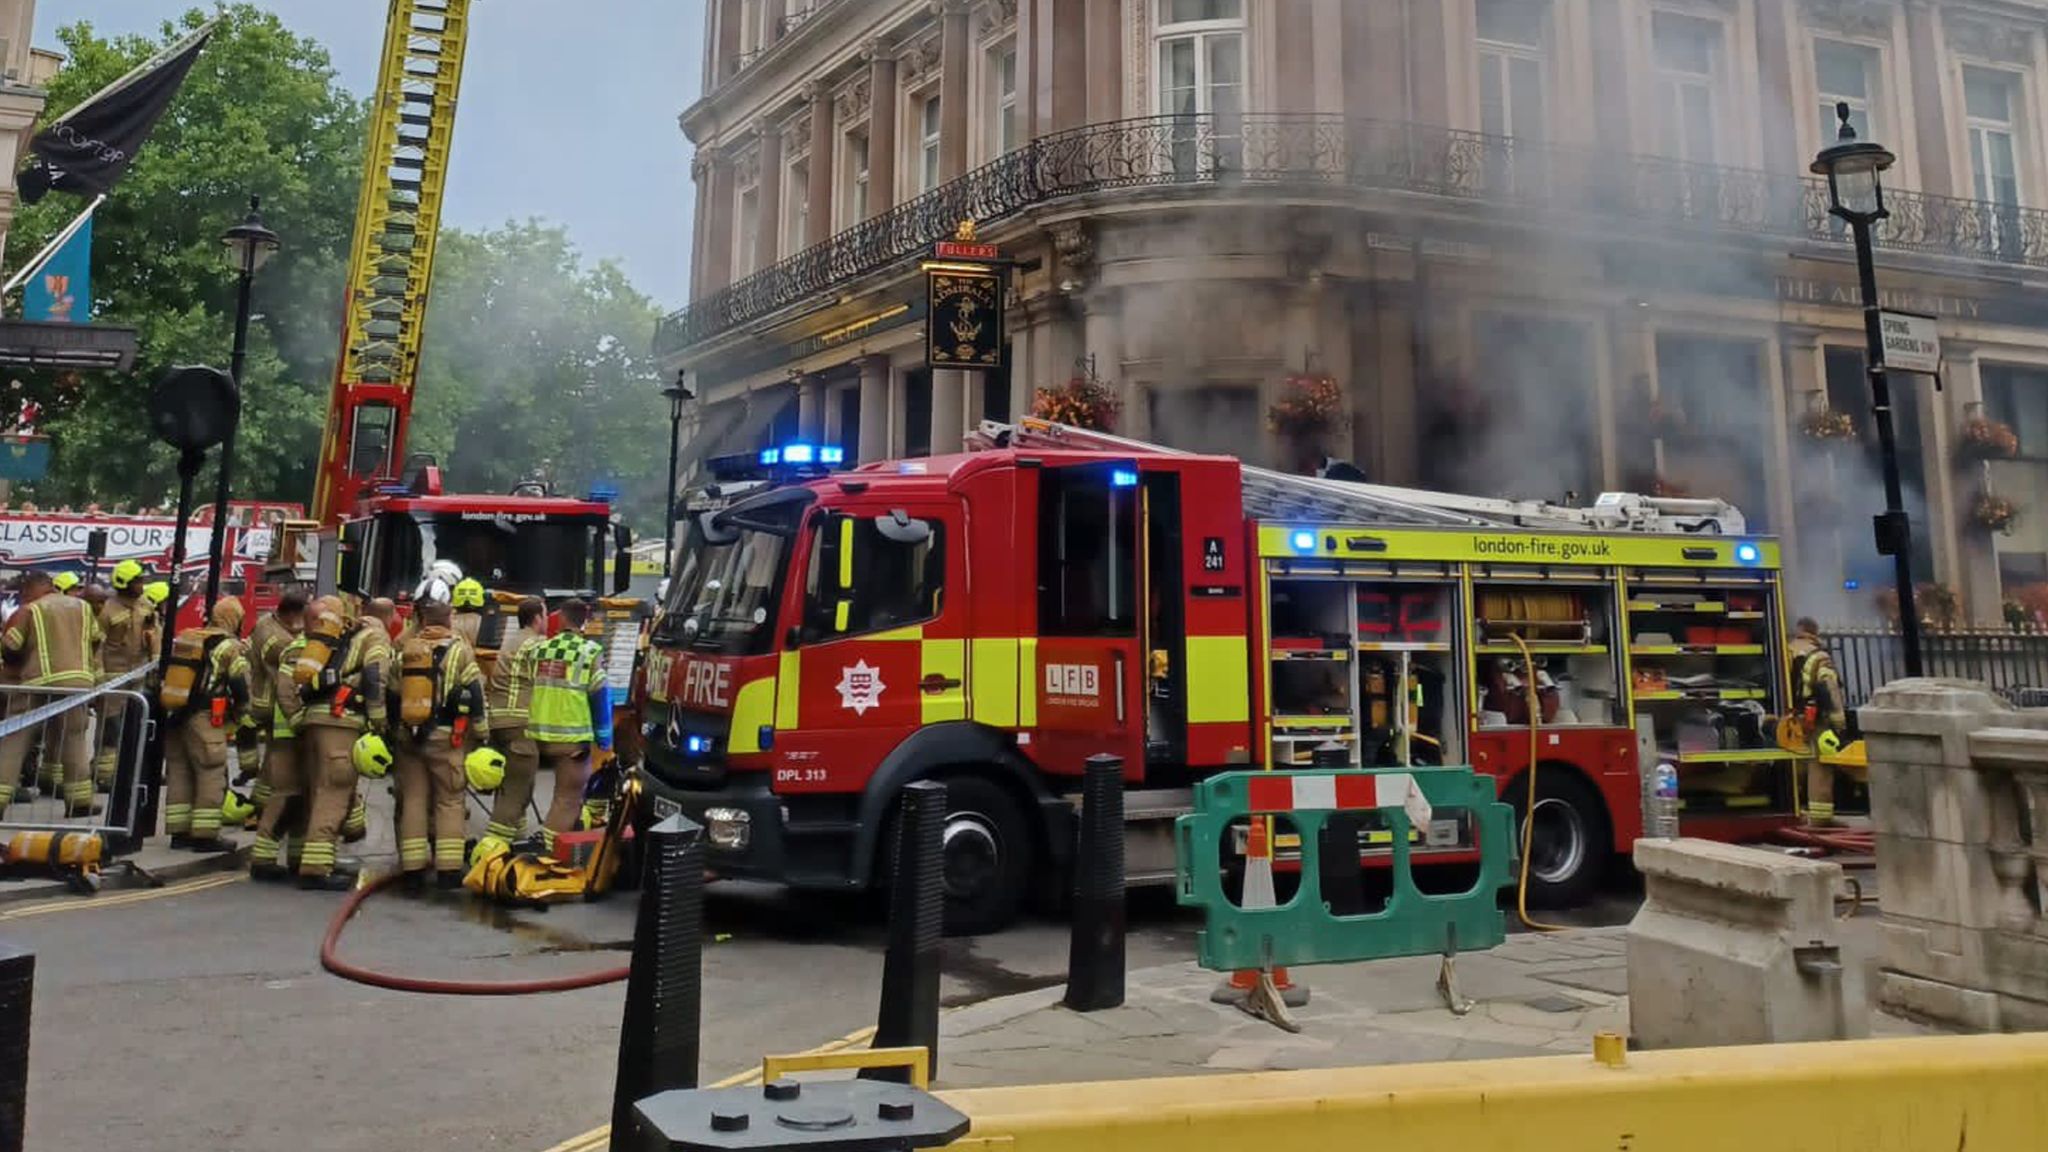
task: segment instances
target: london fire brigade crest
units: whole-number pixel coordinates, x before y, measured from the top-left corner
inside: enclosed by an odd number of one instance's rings
[[[857,716],[862,715],[869,709],[878,705],[880,697],[885,688],[878,669],[869,665],[863,660],[842,669],[842,676],[836,688],[842,699],[842,707],[854,711]]]

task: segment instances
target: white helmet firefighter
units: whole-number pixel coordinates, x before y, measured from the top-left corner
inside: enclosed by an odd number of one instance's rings
[[[452,603],[454,586],[463,580],[463,572],[459,566],[448,560],[437,560],[432,563],[425,577],[414,591],[414,603]]]

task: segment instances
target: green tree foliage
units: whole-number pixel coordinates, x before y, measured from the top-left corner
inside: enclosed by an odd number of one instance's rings
[[[218,236],[241,216],[252,193],[261,195],[264,221],[285,239],[285,248],[257,278],[237,476],[237,493],[303,499],[309,491],[332,365],[364,122],[362,107],[337,85],[327,52],[248,3],[224,8],[221,24],[131,172],[96,215],[93,289],[98,320],[137,327],[142,349],[133,374],[40,374],[22,378],[28,394],[43,404],[54,448],[52,472],[35,493],[45,501],[158,504],[172,490],[175,465],[169,450],[154,444],[142,416],[149,385],[170,364],[227,364],[236,285]],[[196,8],[156,38],[101,38],[85,23],[58,32],[69,60],[53,81],[47,119],[63,113],[205,20]],[[10,261],[25,261],[82,206],[75,196],[55,194],[20,215],[9,248]]]
[[[258,275],[235,485],[239,497],[309,501],[337,350],[346,261],[361,174],[364,108],[338,85],[326,51],[249,4],[234,4],[136,166],[95,218],[94,290],[97,319],[139,328],[142,349],[133,375],[23,375],[28,396],[43,404],[55,454],[51,474],[32,494],[41,502],[161,504],[175,491],[173,455],[152,441],[142,415],[149,385],[170,364],[228,364],[235,284],[217,239],[258,193],[265,222],[282,237],[283,249]],[[444,228],[438,252],[409,451],[431,452],[445,463],[450,490],[498,491],[537,474],[578,495],[594,484],[617,485],[627,517],[650,526],[659,522],[668,417],[648,352],[657,311],[612,264],[585,265],[561,229],[527,222],[476,235]],[[105,40],[81,23],[58,33],[71,59],[53,86],[49,116],[61,114],[206,18],[196,9],[156,39]],[[75,197],[54,194],[18,218],[8,257],[27,259],[82,206]]]

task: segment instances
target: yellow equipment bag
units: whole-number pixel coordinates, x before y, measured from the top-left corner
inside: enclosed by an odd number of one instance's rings
[[[587,882],[583,870],[546,857],[529,854],[513,854],[501,842],[481,852],[464,879],[464,886],[471,891],[507,904],[520,905],[542,905],[582,899],[586,892]]]
[[[414,636],[407,638],[401,649],[399,665],[399,721],[419,735],[439,717],[442,699],[441,684],[443,663],[451,642],[446,640],[437,644]]]
[[[292,667],[293,678],[304,689],[325,689],[339,682],[342,664],[346,661],[348,645],[343,641],[347,634],[346,624],[338,615],[328,614],[321,617],[306,630],[304,644]]]
[[[56,874],[81,893],[89,895],[98,891],[101,877],[101,862],[105,845],[97,834],[85,832],[23,831],[10,838],[0,859],[9,870],[28,870]]]
[[[212,630],[189,630],[176,636],[173,641],[171,655],[159,691],[159,702],[168,716],[179,717],[208,704],[212,696],[211,671],[213,651],[228,638],[225,633]]]

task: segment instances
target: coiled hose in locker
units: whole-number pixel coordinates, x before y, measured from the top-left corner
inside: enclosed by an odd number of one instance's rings
[[[1509,633],[1508,638],[1517,648],[1522,659],[1524,688],[1527,703],[1529,735],[1529,757],[1527,767],[1527,802],[1522,824],[1521,847],[1517,887],[1517,914],[1522,923],[1530,929],[1544,932],[1565,930],[1568,926],[1537,921],[1529,915],[1527,898],[1532,854],[1534,819],[1537,806],[1537,781],[1540,746],[1541,709],[1536,670],[1530,649],[1520,633]]]

